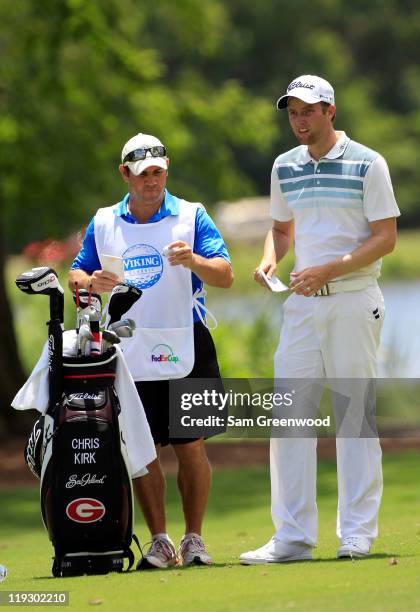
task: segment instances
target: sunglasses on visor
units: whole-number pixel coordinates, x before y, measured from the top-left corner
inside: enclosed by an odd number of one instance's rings
[[[127,162],[134,162],[146,159],[147,153],[149,153],[153,157],[166,157],[166,148],[163,146],[154,146],[149,148],[142,148],[136,149],[125,156],[123,160],[123,165]]]

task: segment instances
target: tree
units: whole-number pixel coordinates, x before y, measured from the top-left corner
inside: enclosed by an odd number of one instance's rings
[[[24,421],[15,419],[10,403],[16,392],[24,382],[25,376],[20,363],[16,342],[11,323],[13,319],[7,297],[4,274],[4,252],[0,243],[0,319],[2,323],[0,326],[0,370],[1,374],[0,383],[0,397],[3,408],[0,412],[0,439],[5,432],[18,433],[27,427],[27,418]]]
[[[62,237],[88,220],[99,206],[115,202],[123,193],[117,169],[122,144],[137,131],[155,133],[164,140],[172,159],[171,187],[175,193],[179,190],[189,199],[213,202],[223,196],[235,197],[256,189],[240,165],[236,153],[252,139],[255,153],[263,152],[269,146],[273,111],[269,103],[246,92],[238,82],[229,79],[213,88],[197,71],[185,69],[170,76],[170,63],[163,63],[158,46],[159,36],[148,37],[155,11],[154,3],[145,2],[141,12],[135,0],[110,0],[106,3],[54,0],[46,4],[23,0],[10,7],[0,6],[0,18],[3,24],[0,47],[9,61],[0,65],[0,144],[1,197],[6,252],[18,252],[27,242],[49,236]],[[203,55],[215,52],[206,21],[211,11],[222,12],[222,4],[217,0],[205,5],[194,0],[166,6],[178,17],[178,44],[182,45],[184,26],[191,26],[192,40],[200,44]],[[8,359],[17,376],[0,389],[2,404],[7,405],[20,383],[21,370],[15,350],[7,354],[6,346],[13,346],[12,326],[8,324],[4,330],[8,340],[0,348],[0,362]],[[11,321],[10,311],[4,301],[3,320]]]
[[[338,104],[337,127],[383,153],[388,160],[399,203],[404,213],[400,224],[420,224],[416,154],[420,135],[418,45],[420,7],[410,0],[374,1],[367,5],[360,0],[319,0],[314,7],[313,0],[262,0],[253,3],[248,0],[107,0],[50,0],[46,3],[23,0],[10,4],[0,4],[0,51],[7,60],[0,63],[0,193],[5,254],[19,252],[27,242],[48,237],[61,238],[87,222],[97,208],[120,200],[122,188],[117,169],[122,144],[138,130],[158,135],[167,145],[171,159],[170,190],[211,206],[217,201],[268,192],[270,167],[276,154],[295,144],[285,117],[275,111],[275,101],[288,82],[300,73],[317,73],[334,82]],[[0,398],[6,406],[9,398],[0,391]],[[0,346],[0,363],[7,357]]]

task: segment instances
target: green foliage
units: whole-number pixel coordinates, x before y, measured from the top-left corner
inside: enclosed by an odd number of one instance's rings
[[[58,237],[87,222],[97,207],[116,201],[124,192],[117,170],[121,148],[125,141],[138,131],[158,134],[167,145],[171,158],[171,188],[188,198],[212,203],[223,197],[232,198],[256,191],[255,183],[240,167],[238,153],[252,141],[256,155],[266,153],[273,138],[273,111],[271,102],[251,94],[236,79],[223,79],[217,83],[204,79],[191,61],[171,69],[173,47],[182,51],[178,56],[180,62],[184,53],[200,56],[202,60],[216,53],[222,54],[223,27],[215,27],[224,17],[223,5],[216,1],[208,5],[193,1],[177,3],[143,3],[141,8],[132,0],[112,0],[104,4],[96,2],[56,1],[44,6],[24,0],[12,12],[0,8],[0,17],[4,26],[0,43],[15,69],[5,62],[0,68],[4,94],[0,99],[0,141],[3,145],[0,166],[5,178],[0,185],[0,197],[3,203],[8,248],[15,251],[30,240],[51,236]],[[37,219],[36,225],[22,224],[22,206],[27,217]],[[18,41],[13,33],[19,24]]]
[[[255,320],[251,315],[246,322],[237,315],[234,328],[228,317],[219,317],[219,325],[212,334],[218,350],[219,362],[224,377],[264,377],[269,378],[273,375],[272,357],[278,342],[278,332],[273,333],[273,325],[264,314]],[[48,317],[48,301],[24,295],[15,287],[14,280],[18,274],[35,265],[20,257],[12,257],[8,259],[6,287],[14,316],[15,329],[25,371],[29,372],[37,361],[46,338],[46,329],[43,323]],[[209,288],[208,302],[211,310],[213,302],[231,304],[239,301],[248,303],[250,312],[254,312],[252,304],[256,301],[269,305],[276,297],[261,288],[253,281],[252,274],[260,259],[263,245],[237,242],[228,246],[235,273],[235,280],[231,290]],[[404,231],[400,233],[396,249],[392,254],[384,258],[383,263],[381,280],[385,282],[406,279],[418,279],[420,275],[416,255],[420,238],[418,231]],[[65,311],[65,328],[73,328],[75,323],[75,310],[71,295],[66,286],[68,266],[56,267],[63,286],[66,290]],[[279,266],[278,276],[286,283],[293,266],[293,255],[290,253]]]
[[[273,356],[278,340],[278,334],[273,334],[272,323],[264,316],[259,316],[252,324],[244,324],[239,321],[229,322],[220,322],[217,328],[212,333],[217,350],[219,364],[222,376],[230,378],[273,378]]]
[[[338,98],[337,129],[346,129],[351,136],[380,151],[388,159],[405,226],[420,222],[418,199],[417,145],[420,135],[418,44],[420,8],[416,3],[399,1],[362,3],[328,0],[309,1],[262,0],[254,4],[248,0],[177,0],[110,0],[106,1],[52,0],[46,4],[23,0],[12,5],[0,4],[2,56],[8,59],[0,64],[0,198],[6,248],[14,253],[30,240],[62,236],[84,224],[99,206],[115,202],[125,192],[116,168],[123,143],[138,130],[158,134],[168,146],[171,159],[170,187],[176,193],[211,206],[215,202],[269,191],[269,171],[276,154],[295,144],[285,114],[275,112],[275,100],[292,78],[301,73],[318,73],[333,81]],[[37,223],[22,223],[23,217]]]

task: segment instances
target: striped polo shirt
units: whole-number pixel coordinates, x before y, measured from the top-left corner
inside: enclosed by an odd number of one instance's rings
[[[383,157],[376,152],[348,138],[342,131],[336,143],[324,157],[317,161],[310,156],[307,146],[299,146],[279,156],[274,163],[271,178],[271,199],[270,212],[273,219],[280,221],[295,220],[295,271],[329,262],[355,250],[371,235],[369,222],[396,216],[400,214],[394,195],[387,165]],[[359,277],[367,275],[378,277],[380,273],[381,259],[347,276]]]

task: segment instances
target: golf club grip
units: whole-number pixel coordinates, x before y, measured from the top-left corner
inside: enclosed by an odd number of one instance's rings
[[[62,294],[60,294],[58,298],[58,318],[61,324],[65,323],[64,322],[64,293]]]
[[[48,375],[49,389],[49,405],[46,413],[52,414],[55,406],[61,398],[62,390],[62,353],[63,345],[61,321],[57,318],[50,320],[48,324],[48,349],[49,371]]]
[[[64,323],[64,295],[60,291],[55,294],[50,296],[50,317],[51,321],[55,320],[57,319],[60,323]]]

